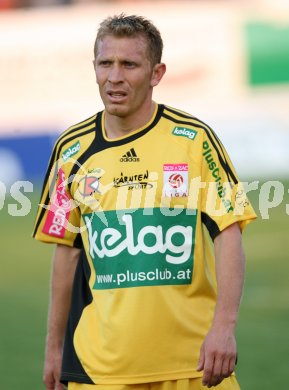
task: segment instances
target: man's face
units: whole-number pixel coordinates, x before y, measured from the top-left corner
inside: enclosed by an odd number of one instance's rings
[[[98,44],[98,48],[97,55],[94,62],[96,78],[103,103],[108,114],[126,118],[137,115],[145,110],[151,102],[153,87],[157,84],[154,70],[149,60],[147,50],[147,43],[144,37],[140,36],[132,37],[117,37],[110,35],[106,35]]]

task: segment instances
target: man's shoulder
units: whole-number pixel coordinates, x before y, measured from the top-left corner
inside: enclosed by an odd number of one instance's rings
[[[167,118],[176,123],[182,123],[194,126],[194,125],[204,129],[210,129],[210,128],[207,123],[206,123],[198,117],[187,112],[167,105],[164,105],[163,115]]]
[[[178,136],[182,136],[190,139],[194,139],[197,133],[212,132],[212,129],[203,121],[197,117],[185,111],[166,105],[164,105],[163,115],[167,120],[171,122],[171,126],[173,126],[172,134]]]
[[[97,116],[101,113],[99,112],[69,127],[61,133],[56,140],[55,144],[55,148],[59,151],[64,149],[78,141],[79,139],[89,135],[94,132],[97,125]]]
[[[88,118],[70,126],[59,135],[58,140],[59,141],[66,139],[76,138],[77,137],[81,135],[90,130],[92,130],[96,127],[96,123],[97,115],[100,113],[96,113]]]
[[[94,135],[97,124],[97,116],[102,113],[100,112],[93,115],[88,118],[77,123],[69,127],[58,136],[54,145],[53,155],[55,160],[62,156],[65,162],[68,157],[70,157],[77,153],[82,149],[85,144],[89,143],[89,141]]]

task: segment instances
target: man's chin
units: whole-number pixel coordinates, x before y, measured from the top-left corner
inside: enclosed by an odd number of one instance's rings
[[[113,104],[114,105],[110,104],[105,106],[105,111],[110,115],[120,117],[124,117],[127,115],[127,111],[126,107],[125,107],[121,105]]]

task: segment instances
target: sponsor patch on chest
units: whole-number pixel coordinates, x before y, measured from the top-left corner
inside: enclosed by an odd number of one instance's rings
[[[163,189],[163,197],[188,197],[188,163],[181,163],[179,164],[164,164],[163,167],[164,182]]]

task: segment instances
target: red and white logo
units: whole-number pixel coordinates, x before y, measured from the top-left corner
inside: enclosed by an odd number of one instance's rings
[[[63,238],[65,234],[67,222],[70,214],[71,208],[71,200],[65,188],[65,175],[61,167],[58,174],[58,179],[55,193],[50,204],[44,225],[42,231],[46,234],[58,237]]]
[[[100,194],[99,187],[99,178],[91,175],[87,175],[79,181],[79,187],[78,189],[80,193],[83,197],[85,197],[92,196],[96,191],[99,195]]]
[[[168,181],[171,187],[177,189],[175,188],[180,188],[183,184],[184,183],[184,179],[182,175],[180,174],[175,174],[175,173],[170,176],[169,177]]]
[[[163,164],[164,179],[163,196],[168,197],[184,197],[188,196],[188,163],[184,163],[180,164]]]

